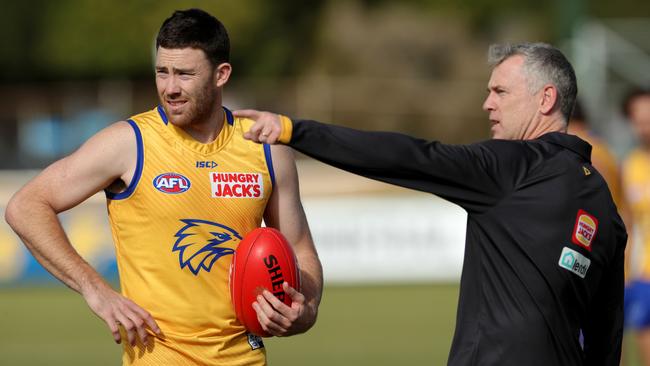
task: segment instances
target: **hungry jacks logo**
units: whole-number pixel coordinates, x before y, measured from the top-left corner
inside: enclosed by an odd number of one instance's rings
[[[210,177],[212,197],[217,198],[259,198],[263,197],[263,176],[259,173],[222,172],[211,172]]]
[[[587,249],[587,250],[591,251],[591,245],[594,238],[597,232],[598,220],[592,215],[581,209],[578,212],[575,223],[572,236],[572,242]]]

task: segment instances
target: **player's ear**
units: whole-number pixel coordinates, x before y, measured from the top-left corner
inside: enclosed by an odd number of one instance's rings
[[[220,63],[215,69],[215,71],[214,75],[215,79],[214,81],[217,87],[220,87],[224,86],[227,82],[230,76],[232,70],[232,66],[228,63]]]
[[[546,115],[551,113],[558,102],[558,95],[557,90],[555,86],[551,84],[548,84],[543,86],[541,90],[540,101],[540,109],[541,113]]]

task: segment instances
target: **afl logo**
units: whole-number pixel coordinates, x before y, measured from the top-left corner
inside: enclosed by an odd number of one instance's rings
[[[173,194],[177,194],[185,192],[190,189],[191,184],[188,178],[180,174],[179,173],[164,173],[157,176],[153,181],[153,186],[158,190],[164,193]]]

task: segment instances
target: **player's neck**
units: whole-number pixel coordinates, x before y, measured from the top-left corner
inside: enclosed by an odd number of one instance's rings
[[[216,107],[200,121],[197,121],[193,123],[186,128],[183,129],[197,141],[205,144],[213,142],[219,135],[224,125],[225,117],[225,113],[220,103],[214,106]]]
[[[543,118],[535,123],[530,123],[530,128],[525,131],[522,140],[529,140],[536,139],[548,133],[555,132],[561,132],[566,133],[566,124],[558,118]]]

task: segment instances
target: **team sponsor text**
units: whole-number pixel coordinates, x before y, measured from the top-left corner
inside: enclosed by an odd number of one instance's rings
[[[261,173],[243,173],[221,172],[210,172],[210,178],[212,190],[212,197],[219,198],[259,198],[263,197],[263,178]]]
[[[576,219],[575,225],[573,230],[572,239],[573,243],[581,246],[591,251],[592,246],[592,242],[597,232],[598,220],[592,215],[583,210],[579,210]]]
[[[572,272],[582,278],[585,278],[591,262],[591,260],[578,252],[567,247],[564,247],[558,262],[559,266]]]

